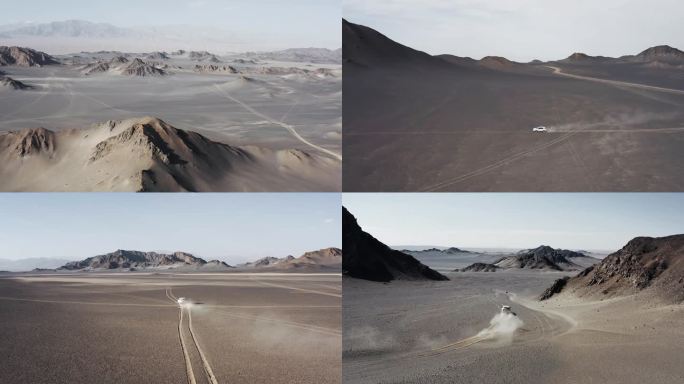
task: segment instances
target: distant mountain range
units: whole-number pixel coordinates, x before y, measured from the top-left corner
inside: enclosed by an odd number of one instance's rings
[[[477,262],[459,270],[462,272],[466,272],[470,271],[475,272],[494,272],[501,269],[531,269],[561,271],[573,271],[580,270],[597,263],[601,260],[589,256],[584,253],[562,249],[555,249],[549,246],[543,245],[533,249],[522,250],[513,255],[503,257],[491,263]]]
[[[340,64],[342,61],[342,48],[333,50],[323,48],[293,48],[284,50],[269,52],[248,52],[243,55],[250,59],[297,62],[307,62],[323,64],[327,63],[332,64]]]
[[[82,20],[66,20],[46,23],[0,25],[0,38],[23,44],[30,44],[49,51],[54,54],[91,50],[96,47],[100,49],[107,47],[107,42],[132,52],[137,52],[151,48],[155,50],[186,48],[219,50],[222,52],[235,51],[234,47],[242,47],[234,44],[236,40],[235,33],[219,28],[179,25],[135,27],[121,27],[106,23],[99,23]],[[322,63],[341,63],[341,49],[332,50],[324,48],[290,48],[282,50],[255,52],[250,52],[248,56],[267,60]],[[240,39],[243,45],[246,38]],[[256,45],[264,45],[266,42]]]
[[[80,20],[67,20],[47,23],[22,26],[3,26],[0,30],[0,37],[9,38],[27,36],[58,37],[102,38],[142,37],[146,34],[129,28],[122,28],[106,23],[96,23]]]
[[[390,39],[379,32],[370,28],[343,20],[343,59],[345,64],[349,64],[354,67],[372,68],[378,66],[386,67],[423,65],[442,66],[448,64],[469,68],[488,68],[494,70],[510,70],[516,67],[520,69],[533,67],[544,62],[537,60],[527,63],[520,63],[496,56],[486,56],[479,60],[468,57],[463,57],[451,54],[432,55],[403,45]],[[635,55],[627,55],[616,58],[600,56],[590,56],[583,53],[574,53],[564,59],[552,60],[545,63],[606,63],[610,64],[627,63],[643,63],[658,62],[673,65],[684,64],[684,52],[676,48],[666,45],[659,45],[647,49]]]
[[[233,266],[219,260],[212,260],[208,261],[186,252],[163,253],[159,252],[147,252],[131,250],[120,250],[87,258],[79,261],[68,261],[63,259],[41,258],[32,258],[13,260],[0,259],[0,271],[18,272],[27,271],[103,271],[107,270],[118,271],[139,271],[162,270],[193,271],[222,271],[239,270],[264,272],[268,271],[281,272],[340,272],[342,265],[342,249],[331,247],[305,253],[299,257],[288,256],[283,258],[267,257],[255,261]]]
[[[455,254],[471,253],[475,253],[477,252],[472,252],[455,247],[451,247],[442,249],[434,247],[430,248],[417,250],[407,249],[402,249],[401,252],[408,253],[416,254],[425,253],[435,253],[450,254],[457,255]]]
[[[555,249],[549,246],[543,245],[536,248],[527,250],[523,250],[512,256],[506,257],[495,263],[496,267],[505,268],[534,269],[547,269],[561,271],[576,270],[580,270],[584,267],[575,263],[578,258],[588,258],[584,254],[573,251],[562,249]],[[598,262],[598,259],[594,259],[593,262]]]
[[[184,252],[175,252],[171,254],[166,254],[154,252],[147,252],[124,250],[116,250],[118,251],[92,257],[79,261],[69,262],[57,269],[60,270],[84,271],[101,270],[138,270],[161,269],[177,269],[194,270],[198,269],[207,270],[225,270],[235,268],[223,262],[216,260],[206,261],[203,259]]]
[[[342,265],[342,250],[338,248],[326,248],[315,251],[307,252],[299,257],[289,256],[282,258],[270,257],[266,257],[250,262],[238,265],[239,268],[250,269],[256,269],[262,271],[268,270],[279,271],[312,271],[316,270],[321,271],[341,271]]]
[[[29,271],[35,269],[55,269],[63,265],[69,261],[65,259],[55,258],[43,258],[40,257],[36,258],[27,258],[12,260],[4,259],[0,259],[0,271],[9,271],[14,272]]]

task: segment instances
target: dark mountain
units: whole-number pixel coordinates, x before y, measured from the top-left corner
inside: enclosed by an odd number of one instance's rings
[[[177,252],[170,254],[164,254],[153,252],[148,252],[120,250],[110,253],[91,257],[80,261],[70,262],[59,268],[59,270],[108,270],[117,269],[121,270],[142,269],[173,269],[177,268],[192,269],[196,269],[210,267],[221,269],[233,268],[222,261],[214,260],[209,262],[185,252]]]
[[[276,257],[263,257],[252,262],[248,262],[241,265],[239,267],[256,268],[270,266],[271,266],[281,261],[281,259]]]
[[[130,64],[123,69],[122,74],[126,75],[139,76],[160,76],[167,75],[165,71],[147,63],[142,60],[136,57]]]
[[[6,66],[13,65],[26,67],[35,66],[53,65],[59,63],[55,58],[45,53],[28,48],[12,46],[13,47],[4,46],[0,46],[0,66]]]
[[[191,51],[188,53],[188,57],[193,60],[201,61],[205,60],[209,60],[216,57],[215,55],[207,51]]]
[[[374,281],[386,282],[396,279],[425,280],[448,280],[448,278],[424,265],[410,255],[392,249],[361,229],[354,216],[343,207],[343,247],[345,254],[343,261],[343,274],[352,277]]]
[[[440,55],[436,55],[435,57],[439,58],[445,61],[453,64],[464,65],[477,65],[478,61],[470,57],[463,57],[447,54],[444,54]]]
[[[451,247],[444,249],[432,248],[420,250],[409,250],[405,249],[400,251],[402,252],[411,254],[430,253],[437,253],[452,254],[475,253],[470,251],[460,249],[456,247]]]
[[[540,269],[548,269],[561,271],[570,270],[579,270],[583,268],[569,259],[574,258],[583,258],[587,257],[583,254],[568,250],[558,249],[554,249],[548,246],[543,245],[534,249],[524,250],[519,252],[515,255],[506,257],[495,263],[498,267],[507,268]]]
[[[667,45],[662,45],[649,48],[636,55],[636,59],[637,58],[643,61],[654,61],[677,62],[684,62],[684,53],[680,50]]]
[[[562,60],[558,60],[561,62],[582,63],[592,63],[604,61],[613,60],[611,58],[600,56],[590,56],[586,54],[577,52],[572,54],[568,57]]]
[[[649,62],[662,63],[679,64],[684,63],[684,53],[678,49],[666,45],[662,45],[649,48],[636,55],[628,55],[617,58],[598,56],[590,56],[583,53],[574,53],[568,57],[557,62],[571,64],[609,64],[613,65],[617,64],[640,63],[651,63]]]
[[[496,272],[496,271],[501,268],[493,264],[483,263],[477,262],[479,263],[474,263],[462,269],[456,271],[467,272]]]
[[[0,75],[0,88],[3,88],[15,90],[25,90],[33,88],[33,87],[26,84],[20,81],[10,78],[12,77],[4,76]]]
[[[640,292],[646,290],[653,292],[665,300],[679,302],[684,301],[684,235],[675,235],[666,237],[655,238],[651,237],[638,237],[631,240],[621,249],[609,255],[598,264],[584,270],[575,277],[569,279],[565,288],[561,289],[582,296],[604,295],[613,296],[625,295]]]
[[[145,54],[144,58],[148,59],[157,60],[168,60],[169,58],[168,54],[165,52],[154,51],[156,52],[152,52]]]
[[[305,253],[299,257],[289,256],[283,258],[271,257],[265,257],[252,262],[244,263],[238,267],[264,270],[293,271],[321,271],[340,272],[342,265],[342,249],[331,247]]]
[[[545,290],[539,298],[540,301],[546,300],[558,293],[562,291],[565,286],[570,278],[568,275],[564,277],[556,280],[550,287]]]
[[[343,19],[342,27],[343,43],[343,64],[363,67],[386,66],[413,64],[425,65],[448,66],[446,61],[423,52],[408,47],[398,43],[390,39],[384,35],[370,28],[360,25],[351,23]]]

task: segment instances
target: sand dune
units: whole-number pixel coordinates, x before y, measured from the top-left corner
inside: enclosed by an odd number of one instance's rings
[[[335,191],[340,189],[339,161],[327,157],[298,150],[274,150],[253,146],[236,147],[216,142],[196,133],[178,129],[157,118],[146,117],[119,121],[108,121],[83,129],[69,129],[55,132],[42,128],[10,132],[0,135],[0,190],[9,191],[260,191],[264,190],[277,191],[304,190]]]

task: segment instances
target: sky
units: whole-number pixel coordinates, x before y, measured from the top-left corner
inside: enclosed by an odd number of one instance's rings
[[[348,21],[370,27],[405,45],[433,54],[451,54],[479,59],[488,55],[505,57],[513,60],[526,62],[534,59],[553,60],[565,58],[574,52],[615,57],[638,53],[652,46],[667,44],[684,50],[684,2],[680,0],[577,0],[573,1],[541,0],[343,0],[343,15]]]
[[[43,257],[78,260],[120,249],[146,251],[185,251],[206,259],[218,259],[234,264],[267,256],[283,257],[289,255],[300,256],[303,252],[329,247],[341,247],[341,222],[340,195],[333,193],[255,193],[189,194],[75,193],[21,193],[0,195],[0,258],[7,259]]]
[[[343,204],[357,219],[360,226],[366,231],[388,245],[414,245],[453,246],[463,248],[513,248],[522,249],[533,248],[543,244],[556,248],[611,251],[619,249],[634,237],[641,236],[657,237],[684,233],[684,216],[681,211],[684,206],[684,193],[675,194],[653,193],[532,193],[526,194],[504,193],[488,193],[350,194],[343,195]]]
[[[80,20],[110,24],[120,27],[192,26],[196,28],[207,28],[224,30],[227,37],[225,43],[226,51],[271,50],[290,48],[315,47],[335,49],[341,47],[341,4],[339,0],[153,0],[140,1],[136,0],[101,1],[83,0],[34,0],[14,2],[10,6],[3,7],[1,24],[30,23],[46,23],[55,21]],[[176,47],[156,46],[149,49],[168,49],[191,48],[176,43]],[[205,37],[193,42],[200,48],[207,47]],[[189,39],[194,35],[180,27],[174,33],[187,34]],[[106,46],[100,49],[114,49]],[[216,50],[221,48],[212,46]]]

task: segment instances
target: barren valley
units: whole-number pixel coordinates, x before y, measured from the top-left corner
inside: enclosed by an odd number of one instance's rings
[[[341,186],[341,66],[331,59],[317,60],[316,50],[291,53],[219,55],[203,51],[154,52],[138,53],[104,51],[54,56],[24,47],[1,47],[2,77],[0,116],[0,155],[3,159],[1,191],[89,191],[93,190],[162,191],[339,191]],[[147,132],[127,143],[121,143],[108,159],[93,164],[98,146],[122,133],[113,126],[125,128],[149,122],[162,122],[175,131],[169,136]],[[209,145],[177,145],[187,135],[193,135]],[[240,154],[235,158],[215,154],[226,151]],[[106,132],[97,127],[109,126]]]

